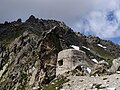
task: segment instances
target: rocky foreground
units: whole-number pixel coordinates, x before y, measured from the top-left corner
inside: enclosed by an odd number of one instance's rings
[[[120,90],[120,74],[114,74],[112,75],[98,76],[97,77],[91,76],[92,77],[86,76],[72,76],[68,77],[69,81],[67,83],[63,84],[63,86],[61,90]]]

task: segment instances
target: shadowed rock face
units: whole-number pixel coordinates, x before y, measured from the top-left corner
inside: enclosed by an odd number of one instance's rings
[[[24,22],[22,22],[20,18],[18,21],[10,22],[8,22],[4,24],[0,24],[0,90],[14,90],[12,89],[21,90],[31,90],[34,88],[41,89],[43,85],[48,83],[56,77],[56,71],[57,57],[59,52],[66,49],[69,49],[71,45],[75,45],[80,47],[81,50],[85,52],[88,59],[96,58],[98,61],[103,60],[103,59],[107,61],[120,56],[120,46],[112,43],[112,42],[99,39],[95,37],[91,36],[88,37],[79,33],[74,32],[71,28],[67,27],[63,22],[52,20],[45,20],[36,18],[32,15],[29,19]],[[98,43],[103,45],[107,47],[106,49],[102,48],[97,45]],[[82,47],[83,46],[84,46],[91,49],[89,50],[88,50]]]

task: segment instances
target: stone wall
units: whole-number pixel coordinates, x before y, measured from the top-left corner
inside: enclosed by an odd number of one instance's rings
[[[68,71],[74,70],[75,68],[76,67],[80,65],[82,66],[86,66],[91,68],[93,66],[94,62],[93,62],[87,58],[86,54],[84,54],[86,53],[80,50],[71,49],[67,49],[65,50],[64,50],[58,53],[57,65],[56,72],[56,76],[60,74],[62,74]]]

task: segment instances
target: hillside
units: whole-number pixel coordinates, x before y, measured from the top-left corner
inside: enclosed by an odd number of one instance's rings
[[[111,65],[113,59],[120,57],[120,46],[116,44],[115,44],[111,41],[107,40],[103,40],[98,37],[92,36],[86,36],[82,34],[79,32],[75,32],[70,28],[67,26],[62,22],[54,20],[47,20],[35,18],[32,14],[25,22],[22,22],[20,18],[16,21],[12,22],[5,22],[4,24],[0,24],[0,90],[30,90],[34,89],[36,90],[44,87],[44,85],[49,83],[54,79],[56,78],[56,71],[57,57],[59,52],[63,50],[71,48],[71,45],[77,46],[81,49],[80,50],[84,51],[89,59],[95,59],[99,61],[104,60],[108,62]]]

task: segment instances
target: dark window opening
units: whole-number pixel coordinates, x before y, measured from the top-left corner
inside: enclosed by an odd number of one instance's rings
[[[120,71],[120,67],[119,66],[117,71]]]
[[[63,60],[59,60],[58,63],[59,66],[62,66],[63,64]]]

